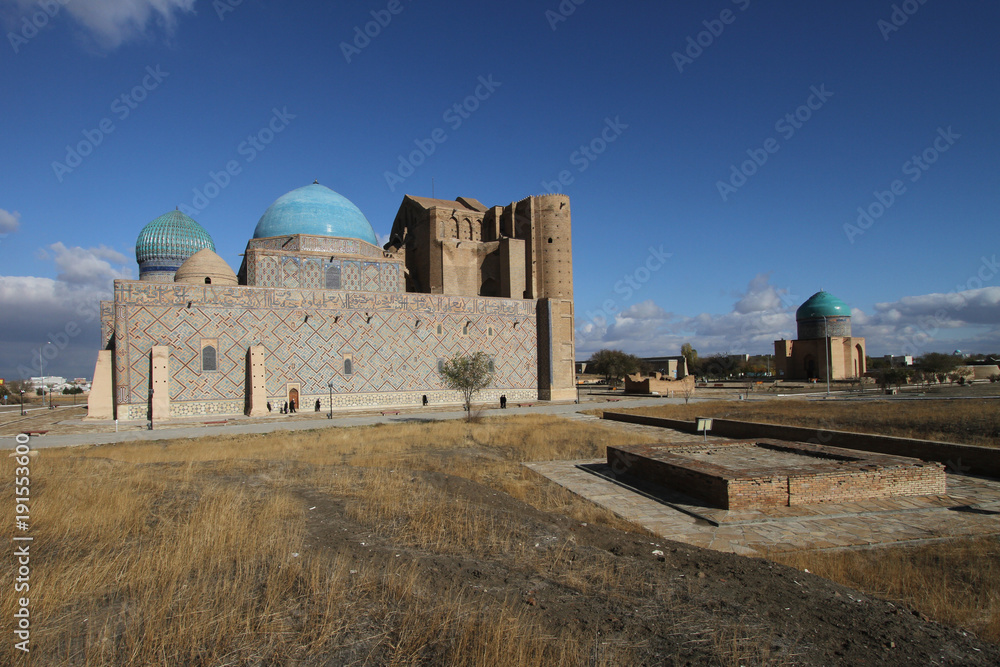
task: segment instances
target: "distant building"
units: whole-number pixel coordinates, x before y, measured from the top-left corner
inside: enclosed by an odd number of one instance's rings
[[[850,311],[845,302],[824,291],[820,291],[808,299],[796,312],[798,338],[793,341],[783,340],[775,341],[775,368],[778,376],[790,380],[826,379],[830,368],[829,378],[833,380],[839,380],[862,377],[866,369],[865,338],[852,337]]]
[[[686,392],[693,392],[695,385],[693,376],[688,376],[681,380],[676,380],[655,371],[652,375],[646,376],[640,373],[625,376],[623,389],[625,393],[633,394],[655,394],[672,397],[676,394],[682,394]]]
[[[658,373],[666,378],[677,380],[682,379],[688,375],[687,361],[684,356],[669,356],[667,357],[653,357],[640,359],[641,362],[651,368],[652,371]]]
[[[893,367],[908,366],[914,365],[914,357],[910,355],[884,355],[884,359]]]
[[[66,384],[66,378],[57,376],[44,376],[40,377],[31,377],[28,382],[34,390],[43,387],[52,387],[58,385]]]

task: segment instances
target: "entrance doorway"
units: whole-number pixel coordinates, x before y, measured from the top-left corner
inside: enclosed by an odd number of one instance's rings
[[[290,410],[293,409],[298,410],[300,406],[299,397],[299,392],[297,388],[291,388],[288,393],[288,401]]]
[[[804,366],[805,374],[807,379],[813,379],[818,377],[815,357],[811,355],[807,355],[804,360]]]

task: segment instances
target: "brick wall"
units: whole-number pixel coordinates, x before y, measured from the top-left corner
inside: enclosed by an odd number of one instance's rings
[[[968,474],[1000,478],[1000,449],[933,441],[820,429],[815,429],[722,419],[714,419],[710,435],[732,438],[770,438],[798,442],[812,442],[851,449],[917,458],[926,461],[935,461],[961,469]],[[620,413],[604,412],[604,418],[618,421],[663,427],[687,433],[695,433],[695,422]]]
[[[946,478],[943,465],[903,457],[880,454],[867,455],[839,448],[801,443],[791,444],[763,441],[716,443],[703,447],[652,445],[608,446],[608,464],[616,476],[637,478],[687,495],[723,509],[749,509],[823,503],[847,503],[898,496],[945,495]]]

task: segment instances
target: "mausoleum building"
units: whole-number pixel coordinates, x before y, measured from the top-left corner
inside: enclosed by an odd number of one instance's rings
[[[798,339],[774,341],[776,375],[785,380],[825,380],[828,376],[832,380],[842,380],[862,377],[866,370],[866,358],[865,339],[852,336],[850,308],[842,300],[824,291],[819,291],[800,306],[796,313]]]
[[[136,243],[140,280],[115,280],[113,301],[102,302],[102,336],[88,416],[93,419],[155,420],[189,416],[267,414],[267,403],[310,409],[382,408],[434,404],[461,404],[461,395],[444,387],[437,370],[451,356],[485,352],[493,362],[496,382],[479,399],[492,402],[504,393],[510,401],[575,399],[570,201],[565,195],[532,196],[510,205],[487,207],[472,198],[444,200],[405,196],[393,223],[389,243],[380,248],[372,225],[352,201],[316,182],[281,196],[263,213],[246,247],[241,266],[235,272],[218,253],[208,232],[181,211],[170,212],[145,225]]]

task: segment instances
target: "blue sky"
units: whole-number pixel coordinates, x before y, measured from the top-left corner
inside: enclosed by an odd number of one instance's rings
[[[794,336],[794,308],[822,288],[853,306],[856,335],[867,336],[870,354],[1000,350],[1000,267],[996,264],[1000,177],[998,4],[931,0],[803,3],[719,0],[707,3],[582,1],[451,3],[410,0],[332,3],[247,0],[0,0],[0,123],[0,376],[18,377],[48,340],[46,374],[90,376],[98,342],[95,305],[116,277],[135,277],[134,241],[143,224],[180,205],[212,234],[219,252],[234,268],[260,215],[279,195],[317,179],[355,202],[384,237],[404,194],[462,196],[496,206],[557,188],[572,198],[578,359],[604,346],[646,355],[676,354],[686,340],[701,352],[768,352],[775,338]]]

